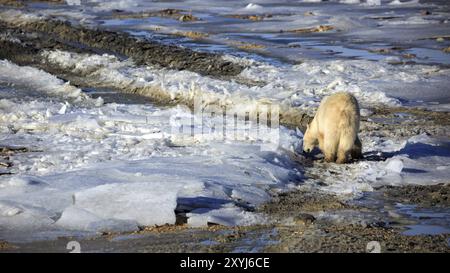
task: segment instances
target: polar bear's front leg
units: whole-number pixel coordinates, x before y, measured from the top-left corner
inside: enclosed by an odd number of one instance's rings
[[[322,152],[323,151],[325,150],[324,145],[324,140],[323,133],[319,132],[318,135],[318,142],[319,148]]]

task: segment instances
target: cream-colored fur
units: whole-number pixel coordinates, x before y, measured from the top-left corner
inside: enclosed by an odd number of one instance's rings
[[[311,152],[317,144],[325,157],[325,161],[330,162],[343,163],[348,162],[350,155],[354,159],[361,157],[361,143],[358,137],[360,118],[360,112],[358,103],[355,97],[348,93],[340,92],[329,96],[323,99],[312,122],[308,126],[303,139],[303,150],[306,152]]]

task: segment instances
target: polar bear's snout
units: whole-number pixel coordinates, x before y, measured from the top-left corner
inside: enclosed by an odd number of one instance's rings
[[[304,147],[303,150],[304,153],[311,153],[314,149],[314,147]]]
[[[309,124],[308,123],[303,139],[303,152],[306,153],[311,153],[314,149],[315,147],[318,143],[316,139],[312,134]]]

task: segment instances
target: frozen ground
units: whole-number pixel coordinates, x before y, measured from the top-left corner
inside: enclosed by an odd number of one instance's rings
[[[54,90],[65,89],[76,89],[37,69],[19,67],[3,60],[0,65],[3,76],[8,70],[22,75],[28,72],[25,84],[24,79],[2,78],[3,92],[9,93],[9,98],[1,99],[1,111],[2,145],[27,147],[32,151],[13,156],[11,171],[14,176],[1,176],[1,222],[3,231],[22,229],[44,229],[60,227],[85,230],[132,228],[139,226],[169,223],[175,224],[175,208],[189,211],[188,225],[206,225],[207,221],[225,225],[250,224],[263,221],[261,217],[244,212],[241,207],[252,207],[268,200],[268,190],[278,188],[285,188],[299,180],[302,175],[282,152],[261,152],[261,145],[252,141],[214,141],[210,128],[203,128],[203,133],[192,138],[178,133],[179,124],[170,125],[178,117],[190,118],[190,112],[180,107],[161,109],[149,105],[101,104],[98,98],[92,104],[90,100],[82,101],[84,94],[74,98],[68,94],[54,94]],[[286,149],[293,150],[300,144],[299,135],[283,128],[281,134]],[[47,84],[40,97],[28,99],[24,94],[28,88],[36,92],[41,80]],[[12,89],[16,91],[16,96],[11,96]],[[245,127],[237,128],[237,133]]]
[[[449,31],[450,7],[443,1],[307,1],[215,1],[211,2],[197,1],[130,1],[80,1],[81,5],[51,5],[35,4],[39,15],[66,19],[78,24],[128,32],[140,37],[155,39],[167,44],[176,44],[202,51],[222,52],[231,55],[269,62],[271,66],[265,69],[266,73],[252,76],[272,84],[265,86],[279,96],[286,94],[291,98],[295,97],[293,92],[287,93],[290,89],[303,89],[305,93],[318,93],[330,83],[330,89],[362,89],[365,93],[379,90],[388,96],[397,98],[415,106],[423,102],[445,104],[450,103],[446,91],[448,84],[448,66],[450,62],[450,55],[442,50],[450,46]],[[309,80],[311,74],[302,72],[318,72],[327,78]],[[36,15],[19,17],[14,13],[12,20],[34,20]],[[192,15],[193,19],[188,21],[178,20],[184,14]],[[163,9],[176,9],[175,15],[164,13]],[[330,30],[314,31],[321,26],[331,26]],[[286,62],[300,65],[286,68]],[[302,86],[296,83],[299,78],[304,78]],[[414,64],[433,64],[438,66],[419,66]],[[311,59],[322,61],[311,63]],[[346,77],[353,77],[350,82]]]
[[[218,117],[203,117],[202,127],[190,124],[202,118],[181,105],[173,107],[156,106],[149,103],[126,103],[121,99],[109,104],[96,97],[116,92],[107,88],[86,93],[79,88],[40,69],[0,60],[0,145],[11,149],[25,146],[25,151],[1,155],[5,173],[0,176],[0,239],[11,241],[46,239],[66,235],[85,235],[105,231],[132,231],[144,226],[172,224],[183,217],[191,227],[205,226],[209,223],[233,226],[260,224],[268,221],[263,214],[255,213],[254,208],[270,199],[272,194],[305,186],[330,193],[344,199],[355,199],[383,185],[434,184],[449,182],[450,148],[448,136],[383,134],[374,131],[362,132],[364,153],[379,160],[364,160],[343,166],[319,163],[306,167],[307,160],[301,153],[302,132],[281,126],[275,149],[264,149],[271,141],[259,134],[265,127],[254,128],[245,122],[237,122],[233,133],[241,137],[223,139],[217,129]],[[44,50],[39,54],[43,61],[60,70],[85,78],[86,85],[103,86],[121,90],[155,88],[171,97],[188,98],[200,94],[209,102],[219,99],[228,103],[237,112],[252,112],[261,101],[279,105],[282,112],[293,107],[312,114],[323,96],[340,91],[350,91],[360,100],[367,123],[389,123],[393,120],[370,120],[372,111],[378,107],[422,106],[435,110],[448,111],[450,74],[448,54],[441,49],[448,46],[449,7],[437,1],[426,3],[391,1],[351,1],[323,3],[309,1],[273,3],[268,1],[234,2],[187,1],[182,2],[102,1],[81,1],[81,6],[35,4],[27,11],[2,11],[2,20],[13,22],[39,19],[35,14],[59,16],[90,27],[95,26],[124,31],[170,43],[179,43],[193,49],[224,52],[224,58],[248,66],[237,78],[262,84],[248,86],[235,81],[215,79],[191,72],[136,65],[130,60],[109,54],[77,53],[60,50]],[[166,8],[176,8],[188,11],[202,20],[187,22],[169,18],[116,18],[115,15],[130,12],[160,10]],[[319,25],[330,25],[335,28],[329,33],[310,33],[303,36],[286,30],[313,28]],[[208,33],[207,39],[176,38],[167,34],[188,31]],[[244,51],[228,40],[263,45],[263,51]],[[269,13],[273,16],[255,21],[227,15],[263,15]],[[181,125],[196,133],[193,138],[180,131]],[[431,15],[421,15],[421,10],[431,10]],[[376,49],[387,49],[383,54]]]
[[[125,30],[140,35],[148,35],[169,42],[180,42],[187,46],[193,46],[207,50],[222,50],[226,52],[234,52],[233,47],[247,43],[259,45],[259,53],[292,61],[301,61],[310,56],[335,59],[341,57],[356,58],[383,59],[387,56],[367,50],[394,47],[398,48],[397,57],[402,60],[404,53],[411,53],[417,55],[411,60],[418,62],[449,64],[449,58],[440,50],[448,45],[447,38],[436,44],[436,37],[448,35],[449,7],[445,5],[445,1],[331,1],[220,1],[208,2],[195,0],[189,1],[132,1],[81,1],[82,6],[74,5],[69,8],[54,7],[50,10],[44,10],[43,13],[71,18],[85,24],[100,24],[109,28]],[[175,9],[194,16],[192,21],[181,21],[171,17],[154,17],[138,16],[143,12],[159,11],[163,9]],[[201,33],[206,43],[198,44],[189,39],[175,40],[166,33],[181,33],[189,31]],[[309,35],[290,31],[319,27],[319,26],[332,26],[331,30]],[[133,16],[130,12],[139,13]]]

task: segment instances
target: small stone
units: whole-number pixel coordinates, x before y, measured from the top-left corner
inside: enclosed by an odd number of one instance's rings
[[[193,15],[187,14],[188,15],[183,15],[179,17],[179,21],[185,22],[190,21],[195,21],[196,19]]]
[[[416,55],[411,53],[405,53],[407,54],[403,54],[402,57],[405,58],[409,59],[414,58],[416,58]]]
[[[294,223],[297,225],[309,225],[313,223],[316,219],[313,215],[304,213],[302,213],[294,217]]]

